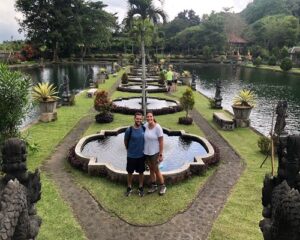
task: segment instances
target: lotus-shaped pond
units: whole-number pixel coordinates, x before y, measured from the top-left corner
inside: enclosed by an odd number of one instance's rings
[[[167,181],[177,182],[194,173],[199,174],[205,170],[207,166],[205,163],[209,159],[214,158],[214,150],[210,143],[205,139],[195,135],[187,134],[183,131],[171,131],[167,129],[164,129],[164,160],[159,166],[163,174],[167,177]],[[113,131],[101,131],[101,133],[88,136],[81,139],[77,145],[75,151],[78,159],[88,166],[87,169],[93,175],[104,175],[114,180],[126,181],[126,150],[124,144],[124,133],[127,127],[123,127]]]

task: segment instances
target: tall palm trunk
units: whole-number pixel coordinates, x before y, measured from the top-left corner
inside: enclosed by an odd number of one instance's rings
[[[141,48],[142,66],[142,107],[144,116],[146,116],[146,112],[147,108],[146,103],[146,74],[145,57],[145,50],[144,37],[144,33],[142,33],[141,40]]]

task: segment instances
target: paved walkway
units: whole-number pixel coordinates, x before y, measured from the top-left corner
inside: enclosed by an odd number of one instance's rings
[[[130,225],[111,213],[105,211],[97,201],[85,189],[78,187],[69,173],[64,170],[64,162],[69,148],[76,143],[88,127],[94,120],[94,115],[82,119],[57,147],[54,153],[44,166],[44,170],[49,173],[61,190],[61,194],[66,201],[70,203],[74,213],[85,232],[87,238],[91,240],[144,239],[150,240],[159,239],[169,240],[167,239],[199,239],[203,240],[207,238],[211,230],[213,224],[227,200],[231,189],[239,178],[244,168],[240,158],[232,149],[197,111],[192,112],[194,121],[203,131],[208,139],[220,148],[221,162],[216,171],[208,180],[202,188],[195,200],[185,212],[180,213],[164,224],[150,227]]]

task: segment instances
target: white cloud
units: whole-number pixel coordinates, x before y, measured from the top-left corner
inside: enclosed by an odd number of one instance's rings
[[[0,3],[0,42],[4,41],[5,40],[10,40],[12,37],[14,40],[23,39],[24,37],[23,35],[18,33],[19,25],[16,19],[21,17],[21,14],[16,12],[14,8],[15,0],[1,0]]]

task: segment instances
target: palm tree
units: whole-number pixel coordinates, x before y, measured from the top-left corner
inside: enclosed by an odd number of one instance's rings
[[[156,24],[158,23],[161,17],[164,23],[166,20],[166,16],[165,12],[161,9],[154,6],[153,1],[154,0],[128,0],[129,6],[129,10],[128,10],[126,19],[127,25],[131,25],[132,21],[137,17],[141,20],[141,25],[140,34],[141,44],[142,70],[142,106],[144,114],[145,116],[146,114],[146,100],[145,81],[146,77],[145,72],[145,35],[147,23],[149,20]]]

